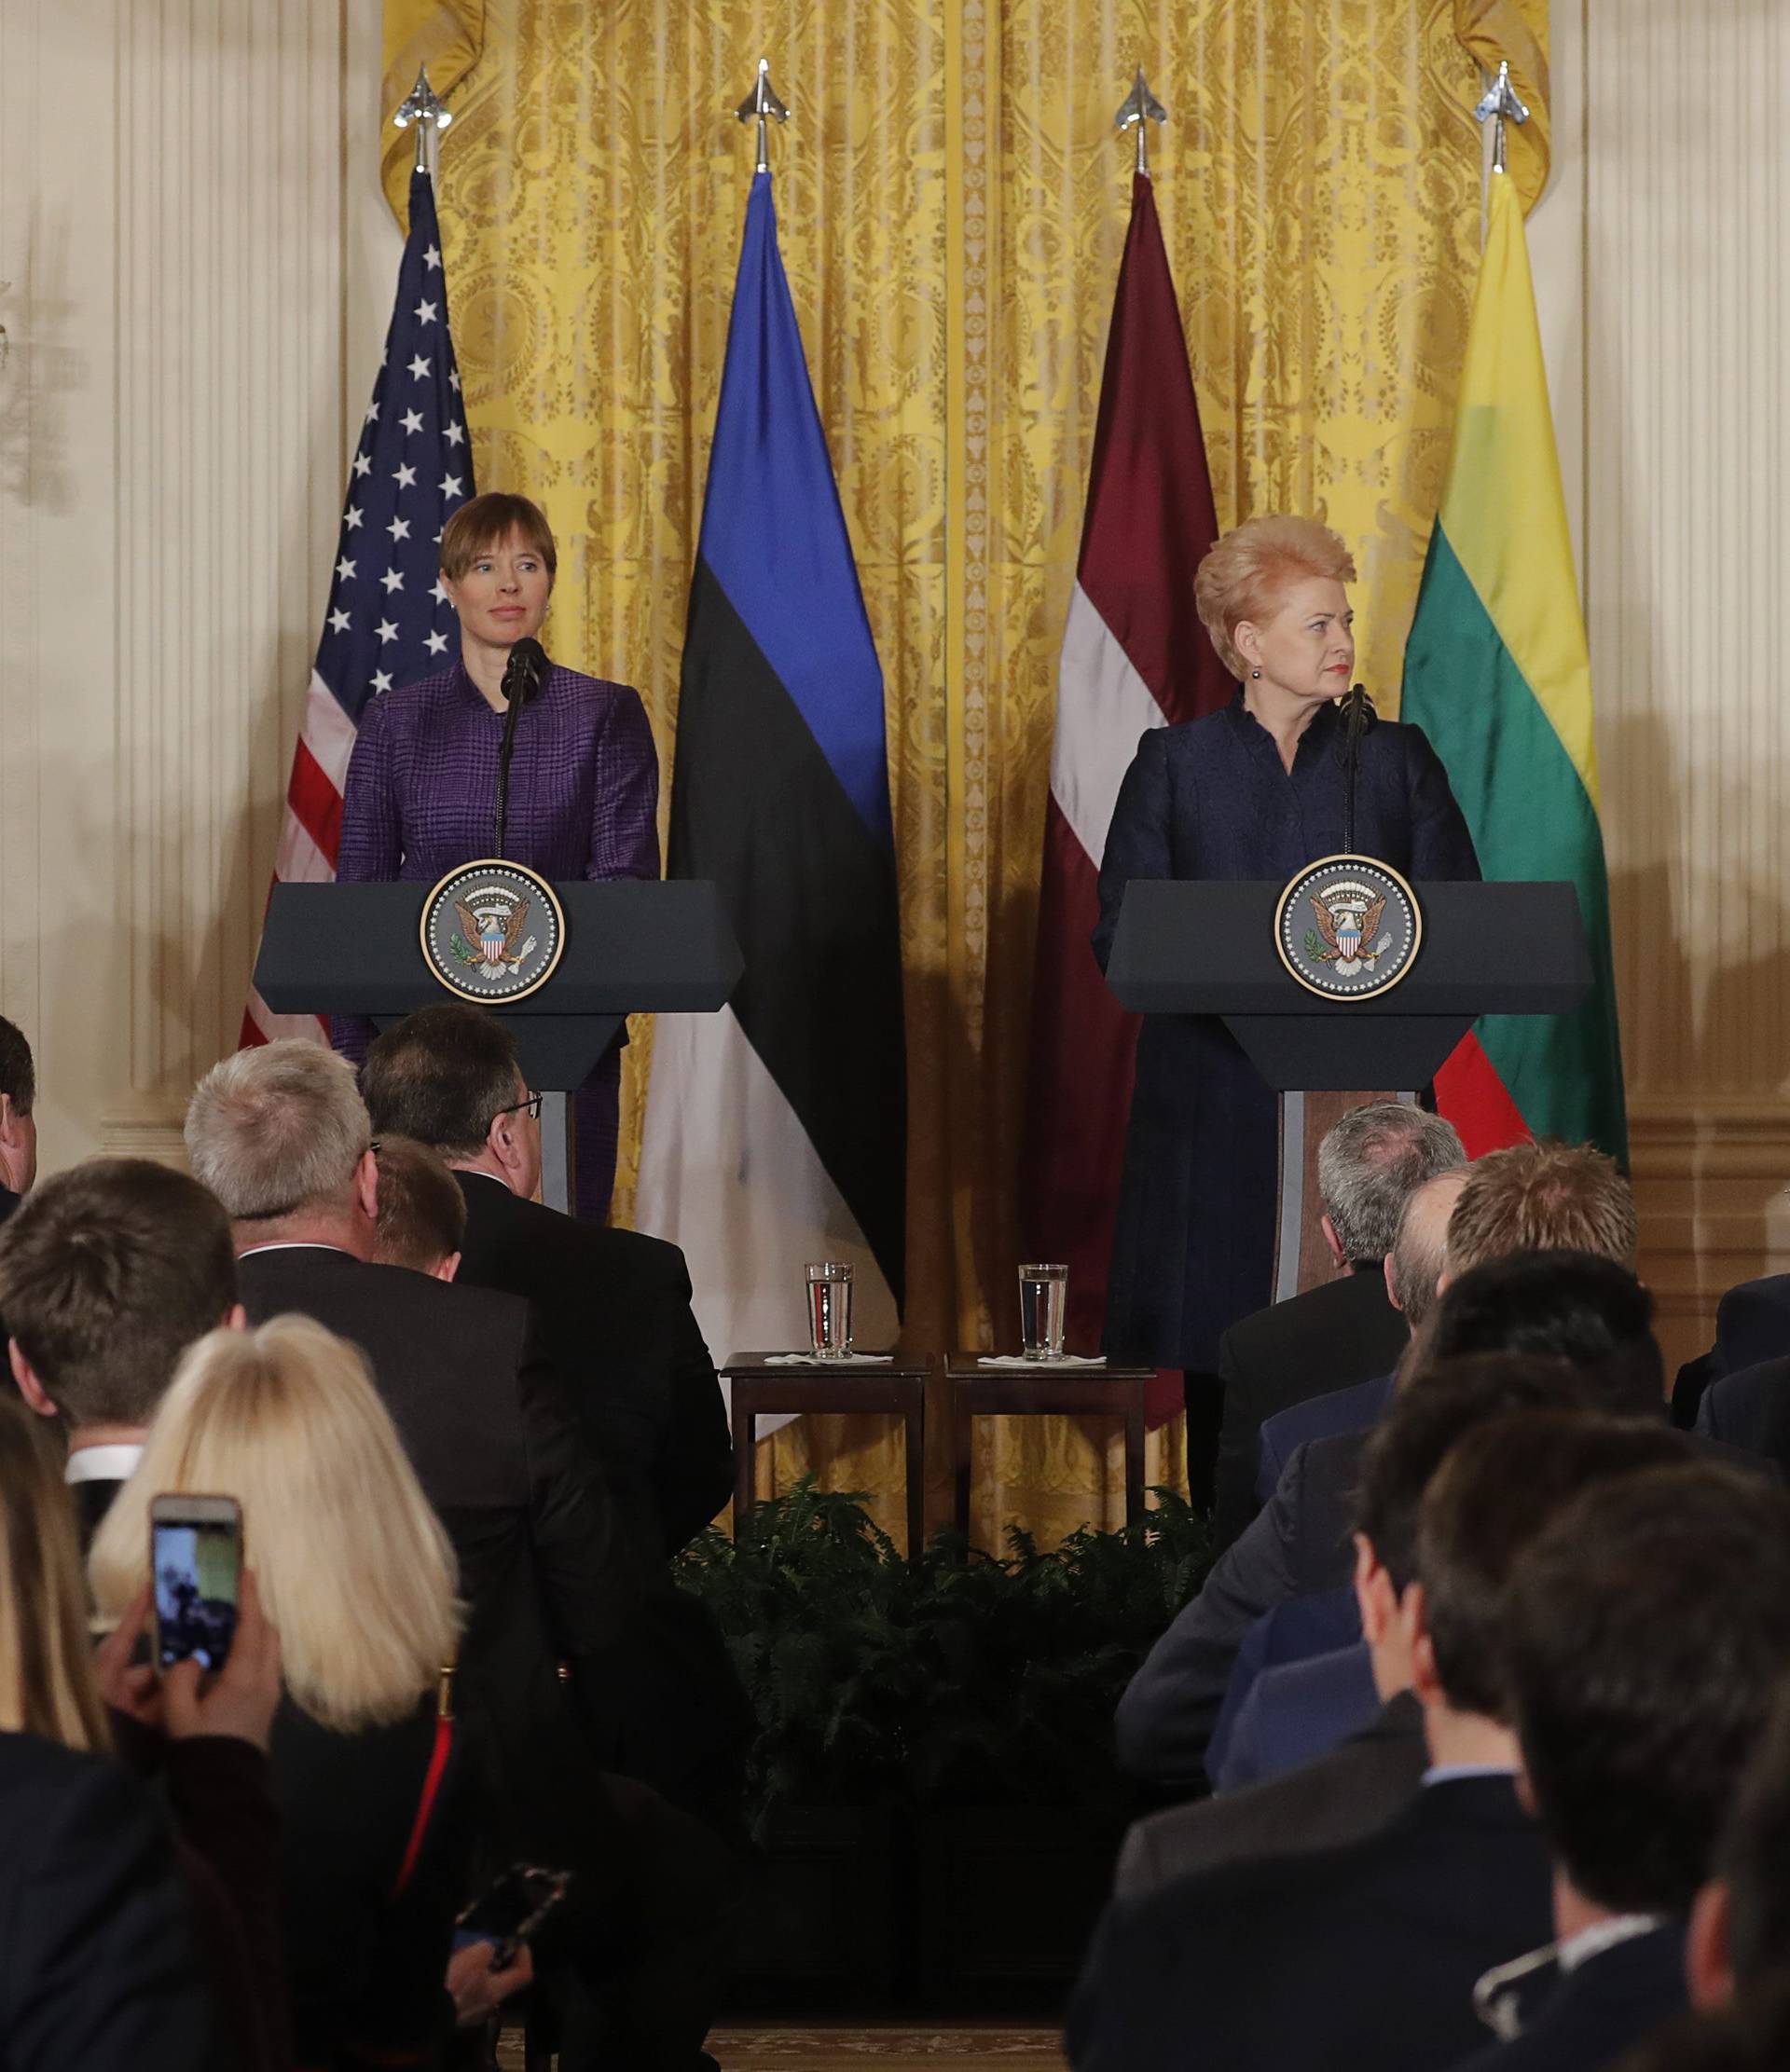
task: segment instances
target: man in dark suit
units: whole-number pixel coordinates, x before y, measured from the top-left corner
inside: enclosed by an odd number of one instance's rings
[[[1370,1724],[1315,1761],[1267,1781],[1163,1811],[1134,1825],[1122,1852],[1115,1889],[1122,1899],[1177,1877],[1243,1858],[1304,1852],[1353,1841],[1380,1829],[1410,1802],[1427,1763],[1419,1708],[1411,1695],[1411,1591],[1420,1579],[1418,1526],[1425,1492],[1452,1448],[1492,1420],[1558,1402],[1558,1379],[1549,1363],[1515,1356],[1486,1356],[1440,1368],[1397,1404],[1365,1451],[1356,1505],[1351,1599],[1356,1634],[1363,1638],[1381,1709]]]
[[[715,1989],[714,1915],[731,1907],[731,1864],[698,1826],[634,1789],[617,1795],[598,1774],[621,1750],[626,1685],[618,1667],[636,1587],[603,1482],[539,1343],[526,1301],[370,1262],[377,1238],[378,1169],[369,1119],[348,1063],[316,1044],[291,1038],[227,1058],[199,1083],[185,1125],[191,1163],[233,1217],[243,1299],[254,1323],[290,1310],[310,1316],[361,1347],[421,1484],[454,1544],[469,1612],[457,1687],[462,1711],[486,1744],[503,1849],[579,1871],[579,1888],[555,1928],[593,1987],[623,1950],[640,1945],[642,1894],[655,1895],[644,1932],[656,1964],[668,1934],[691,1939],[688,1998],[633,2010],[640,2024],[670,2024],[668,2035],[638,2027],[605,2039],[617,2062],[695,2065]],[[659,1875],[665,1853],[675,1850],[690,1875],[668,1882]]]
[[[34,1182],[37,1159],[36,1129],[34,1115],[35,1086],[34,1063],[29,1043],[16,1024],[0,1016],[0,1225],[11,1215]]]
[[[1790,1477],[1790,1357],[1770,1358],[1714,1379],[1700,1399],[1694,1429],[1702,1435],[1773,1461],[1785,1475]]]
[[[30,1408],[60,1424],[67,1448],[66,1472],[85,1546],[141,1453],[145,1434],[187,1346],[213,1329],[242,1321],[228,1218],[214,1198],[194,1178],[146,1159],[106,1159],[88,1161],[52,1177],[34,1190],[0,1231],[0,1302],[12,1334],[8,1356],[12,1376]]]
[[[1764,1734],[1790,1650],[1790,1496],[1751,1476],[1700,1461],[1592,1488],[1551,1524],[1515,1563],[1504,1610],[1503,1661],[1527,1787],[1555,1858],[1552,1963],[1523,1972],[1508,1995],[1520,2010],[1521,2033],[1471,2060],[1475,2072],[1570,2072],[1611,2064],[1686,2006],[1685,1923],[1710,1869],[1744,1764]],[[1504,1466],[1522,1474],[1525,1465],[1507,1450]]]
[[[583,1224],[531,1201],[540,1175],[540,1132],[509,1033],[498,1020],[467,1005],[446,1003],[421,1010],[377,1039],[363,1068],[362,1084],[376,1130],[427,1141],[457,1172],[467,1207],[458,1283],[501,1288],[532,1302],[549,1357],[602,1465],[639,1602],[616,1660],[624,1733],[616,1764],[730,1832],[738,1822],[739,1762],[753,1722],[718,1628],[704,1606],[672,1585],[667,1560],[709,1521],[732,1493],[732,1450],[719,1382],[691,1308],[691,1284],[681,1251],[650,1236]]]
[[[1204,1778],[1203,1759],[1242,1641],[1253,1622],[1289,1598],[1329,1590],[1348,1580],[1352,1563],[1353,1498],[1369,1434],[1353,1431],[1309,1443],[1294,1454],[1268,1506],[1217,1562],[1198,1595],[1183,1608],[1138,1670],[1121,1701],[1115,1721],[1119,1756],[1126,1769],[1172,1789],[1196,1791]],[[1445,1291],[1431,1323],[1426,1354],[1433,1363],[1479,1352],[1516,1351],[1561,1360],[1562,1400],[1636,1414],[1664,1415],[1663,1368],[1651,1328],[1652,1301],[1632,1273],[1605,1258],[1573,1253],[1538,1253],[1496,1259],[1466,1274]]]
[[[1460,1165],[1425,1183],[1407,1199],[1386,1262],[1386,1290],[1390,1306],[1402,1316],[1408,1331],[1414,1336],[1435,1306],[1444,1271],[1448,1226],[1453,1208],[1469,1176],[1470,1169]],[[1289,1406],[1263,1421],[1259,1440],[1256,1491],[1259,1504],[1266,1504],[1285,1466],[1301,1444],[1338,1433],[1368,1429],[1377,1421],[1391,1398],[1396,1376],[1388,1371]]]
[[[0,1952],[0,2036],[7,2066],[23,2072],[78,2066],[82,2072],[145,2072],[145,2068],[201,2068],[215,2062],[221,2026],[203,1974],[191,1903],[166,1819],[146,1789],[115,1763],[22,1734],[0,1732],[0,1905],[7,1928]]]
[[[1722,1297],[1718,1307],[1714,1340],[1709,1351],[1686,1363],[1679,1370],[1673,1392],[1673,1412],[1675,1422],[1689,1429],[1707,1391],[1718,1380],[1758,1365],[1790,1356],[1790,1274],[1776,1274],[1739,1283]]]
[[[1550,1913],[1547,1846],[1517,1799],[1516,1755],[1496,1640],[1503,1590],[1516,1557],[1574,1496],[1593,1484],[1680,1458],[1683,1442],[1662,1426],[1568,1413],[1525,1411],[1480,1427],[1447,1459],[1423,1499],[1418,1565],[1425,1582],[1400,1603],[1431,1764],[1409,1806],[1378,1832],[1341,1848],[1243,1862],[1176,1882],[1108,1910],[1073,2001],[1067,2038],[1076,2072],[1154,2072],[1203,2063],[1235,2072],[1422,2071],[1464,2056],[1482,2035],[1471,2000],[1477,1979],[1545,1938]],[[1470,1471],[1495,1435],[1513,1433],[1529,1466],[1487,1502]]]
[[[1227,1330],[1219,1342],[1218,1367],[1223,1385],[1223,1407],[1215,1475],[1214,1538],[1219,1551],[1237,1537],[1260,1505],[1256,1486],[1258,1434],[1265,1419],[1296,1403],[1391,1371],[1404,1348],[1409,1331],[1393,1304],[1387,1263],[1407,1201],[1424,1183],[1466,1162],[1460,1138],[1448,1121],[1409,1105],[1381,1101],[1351,1111],[1328,1132],[1318,1148],[1318,1186],[1324,1207],[1323,1228],[1339,1277],[1245,1317]]]
[[[1737,1996],[1755,1996],[1775,1974],[1790,1980],[1790,1683],[1780,1684],[1769,1726],[1747,1760],[1718,1841],[1711,1871],[1693,1902],[1686,1949],[1686,1974],[1691,2000],[1700,2010],[1725,2007]]]

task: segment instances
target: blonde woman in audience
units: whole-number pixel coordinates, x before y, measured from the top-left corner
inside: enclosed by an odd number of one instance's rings
[[[436,1691],[456,1647],[459,1620],[454,1557],[355,1349],[310,1320],[282,1316],[249,1333],[217,1330],[188,1350],[157,1417],[137,1471],[117,1499],[94,1543],[89,1568],[97,1603],[112,1613],[141,1599],[147,1578],[149,1504],[159,1493],[230,1495],[241,1505],[244,1554],[282,1641],[285,1699],[274,1722],[270,1754],[280,1825],[276,1867],[297,2065],[304,2068],[430,2064],[453,2018],[444,1987],[455,1914],[468,1894],[472,1794]]]

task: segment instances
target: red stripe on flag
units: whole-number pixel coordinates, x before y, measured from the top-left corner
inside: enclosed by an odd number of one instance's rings
[[[1469,1159],[1530,1139],[1532,1134],[1511,1095],[1474,1034],[1468,1032],[1436,1074],[1434,1084],[1438,1111],[1457,1128]]]
[[[1192,580],[1197,564],[1219,535],[1193,381],[1151,181],[1134,175],[1131,217],[1119,277],[1103,374],[1078,576],[1083,589],[1172,723],[1191,719],[1228,704],[1234,688],[1196,615]]]
[[[343,802],[341,792],[318,762],[301,736],[296,747],[288,794],[288,806],[333,869],[337,858]]]

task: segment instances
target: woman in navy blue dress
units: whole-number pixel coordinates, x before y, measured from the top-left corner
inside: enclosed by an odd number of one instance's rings
[[[1269,515],[1237,527],[1206,555],[1196,576],[1196,607],[1221,659],[1241,679],[1234,701],[1215,714],[1146,734],[1120,790],[1102,863],[1095,952],[1105,967],[1126,885],[1136,878],[1289,879],[1306,864],[1344,850],[1343,723],[1333,701],[1350,690],[1356,653],[1346,589],[1356,571],[1342,539],[1314,520]],[[1278,1158],[1277,1100],[1218,1018],[1160,1015],[1146,1019],[1139,1041],[1108,1298],[1106,1349],[1115,1357],[1209,1375],[1224,1328],[1271,1301]],[[1470,835],[1442,766],[1420,728],[1380,721],[1360,739],[1355,847],[1416,880],[1477,879],[1480,871]]]

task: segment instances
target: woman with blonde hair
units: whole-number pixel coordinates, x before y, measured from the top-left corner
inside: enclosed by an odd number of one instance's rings
[[[157,1494],[230,1495],[241,1507],[244,1562],[254,1564],[262,1602],[280,1633],[286,1700],[275,1721],[269,1755],[282,1830],[276,1859],[297,2065],[304,2068],[430,2062],[452,2018],[444,1989],[455,1913],[467,1896],[472,1813],[452,1725],[435,1702],[444,1669],[453,1659],[459,1625],[454,1557],[356,1350],[312,1321],[287,1315],[249,1333],[216,1330],[189,1349],[158,1413],[139,1464],[95,1536],[89,1571],[100,1609],[117,1613],[142,1595],[147,1577],[149,1506]]]
[[[1105,967],[1126,885],[1140,879],[1258,879],[1285,884],[1307,865],[1345,850],[1345,725],[1337,703],[1350,693],[1356,653],[1347,588],[1356,571],[1343,541],[1312,519],[1272,514],[1240,524],[1207,552],[1197,571],[1194,600],[1210,639],[1240,685],[1230,706],[1193,721],[1147,732],[1121,787],[1102,860],[1095,951]],[[1150,1016],[1140,1036],[1108,1295],[1106,1349],[1116,1357],[1184,1370],[1189,1377],[1190,1465],[1216,1435],[1218,1341],[1225,1328],[1271,1301],[1279,1116],[1275,1097],[1217,1017]],[[1439,761],[1417,727],[1378,722],[1359,738],[1353,847],[1417,880],[1478,878],[1472,840]]]

